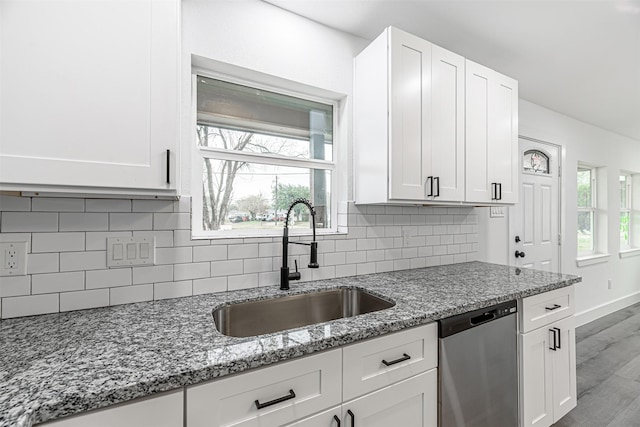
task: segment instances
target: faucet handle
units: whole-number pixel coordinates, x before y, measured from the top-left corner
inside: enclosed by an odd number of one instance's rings
[[[301,276],[301,275],[298,270],[297,259],[294,259],[295,268],[295,272],[292,272],[288,274],[289,281],[290,280],[300,280]]]

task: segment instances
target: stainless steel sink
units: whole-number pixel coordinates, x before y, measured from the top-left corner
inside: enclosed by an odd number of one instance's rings
[[[213,316],[216,327],[222,334],[235,337],[246,337],[270,333],[352,316],[373,312],[393,307],[395,303],[376,296],[358,288],[344,288],[332,290],[316,292],[227,305],[213,311]]]

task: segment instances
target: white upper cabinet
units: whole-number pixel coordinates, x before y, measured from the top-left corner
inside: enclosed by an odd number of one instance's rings
[[[176,196],[179,130],[179,64],[180,0],[93,0],[83,1],[61,0],[39,1],[5,0],[0,5],[0,88],[0,190]]]
[[[355,58],[354,117],[356,203],[412,202],[429,201],[464,201],[464,58],[400,30],[390,27]]]
[[[466,201],[477,203],[518,203],[518,85],[516,81],[479,64],[466,60]]]

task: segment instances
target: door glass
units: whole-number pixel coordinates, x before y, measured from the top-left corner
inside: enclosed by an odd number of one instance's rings
[[[550,173],[549,168],[549,157],[544,153],[540,151],[536,150],[529,150],[524,153],[523,164],[523,168],[525,172],[530,172],[548,174]]]

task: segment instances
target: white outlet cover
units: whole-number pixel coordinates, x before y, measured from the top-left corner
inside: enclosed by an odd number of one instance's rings
[[[0,276],[22,276],[26,275],[27,267],[27,242],[2,242],[0,245]],[[13,253],[15,250],[15,259],[12,255],[9,260],[9,253]]]
[[[114,238],[107,238],[107,266],[111,268],[134,266],[155,265],[155,237],[150,238],[144,237],[116,237]]]

